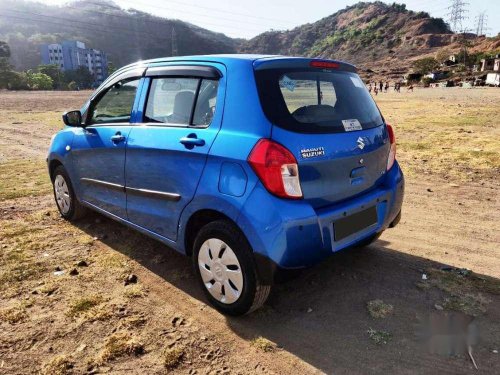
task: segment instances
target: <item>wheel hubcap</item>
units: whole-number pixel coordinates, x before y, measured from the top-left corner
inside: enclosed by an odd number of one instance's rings
[[[54,181],[54,188],[56,200],[58,207],[62,214],[66,214],[69,212],[70,208],[71,199],[68,186],[63,176],[61,175],[57,175]]]
[[[237,301],[241,294],[243,287],[243,276],[239,262],[233,250],[224,242],[218,239],[212,238],[204,242],[201,247],[198,256],[198,263],[202,279],[205,286],[211,295],[220,302],[226,304],[231,304]]]

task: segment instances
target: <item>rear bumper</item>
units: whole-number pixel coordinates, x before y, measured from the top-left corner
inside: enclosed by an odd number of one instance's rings
[[[294,269],[307,267],[317,263],[333,253],[352,246],[375,234],[395,225],[399,222],[404,192],[404,177],[399,166],[396,162],[394,166],[387,174],[382,185],[368,193],[346,201],[316,210],[304,201],[291,201],[277,198],[269,194],[259,183],[247,200],[237,221],[239,226],[243,230],[254,250],[256,262],[262,278],[268,280],[277,268]],[[356,213],[372,206],[377,206],[377,223],[338,241],[334,237],[333,223],[340,218]]]

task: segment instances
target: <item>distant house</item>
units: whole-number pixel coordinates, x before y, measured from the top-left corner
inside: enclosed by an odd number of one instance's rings
[[[441,63],[441,66],[452,66],[457,64],[457,59],[456,55],[450,55],[446,60]]]
[[[91,74],[95,77],[95,84],[100,84],[108,77],[107,61],[107,57],[104,52],[91,48],[87,48],[83,42],[77,41],[64,41],[60,44],[45,44],[40,47],[42,62],[44,64],[54,64],[59,66],[62,71],[71,70],[75,70],[82,66],[88,69]]]
[[[494,66],[495,59],[493,58],[483,58],[485,59],[481,59],[480,63],[481,67],[481,71],[486,71],[493,70]]]

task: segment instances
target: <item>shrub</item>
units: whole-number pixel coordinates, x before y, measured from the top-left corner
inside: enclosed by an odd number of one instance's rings
[[[28,72],[27,75],[28,86],[32,89],[35,90],[51,90],[53,87],[53,81],[51,77],[43,73],[34,73]]]

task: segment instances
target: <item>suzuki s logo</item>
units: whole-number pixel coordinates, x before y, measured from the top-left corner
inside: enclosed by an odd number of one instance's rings
[[[360,136],[357,140],[357,145],[359,149],[363,150],[366,145],[365,140],[361,137]]]

